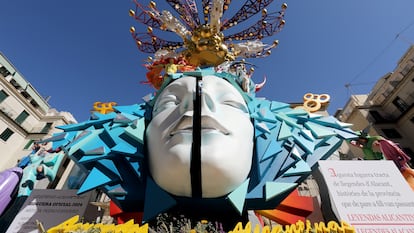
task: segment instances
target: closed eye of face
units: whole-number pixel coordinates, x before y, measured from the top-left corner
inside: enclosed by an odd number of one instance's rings
[[[174,107],[175,107],[180,104],[181,101],[184,94],[185,95],[188,91],[187,87],[186,89],[186,84],[180,83],[182,82],[175,81],[165,88],[163,92],[161,93],[156,102],[153,109],[153,114],[155,115],[169,108]]]
[[[158,100],[154,106],[153,113],[156,114],[165,110],[169,108],[177,106],[179,103],[180,102],[176,95],[172,94],[174,93],[170,93],[162,96],[160,96],[159,102]]]
[[[241,99],[233,94],[230,93],[225,95],[220,98],[223,105],[229,106],[240,110],[246,113],[248,113],[248,110],[246,105],[243,99]]]

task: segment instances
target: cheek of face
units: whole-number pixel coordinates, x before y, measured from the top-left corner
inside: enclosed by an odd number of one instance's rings
[[[244,182],[250,171],[253,149],[253,143],[254,131],[246,105],[241,95],[233,86],[223,79],[211,76],[203,77],[201,141],[201,174],[202,194],[203,198],[218,197],[228,194]],[[191,161],[193,98],[195,89],[195,77],[185,77],[177,80],[164,89],[155,103],[153,118],[148,126],[146,135],[148,144],[150,172],[155,181],[160,187],[174,195],[191,197],[191,182],[190,165]]]

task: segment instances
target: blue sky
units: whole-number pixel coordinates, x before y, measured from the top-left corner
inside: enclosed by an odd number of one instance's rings
[[[130,0],[102,1],[91,0],[83,1],[79,0],[65,1],[53,0],[31,1],[16,0],[1,2],[2,14],[0,24],[0,49],[23,75],[38,91],[42,96],[51,96],[50,105],[60,111],[69,111],[80,121],[86,120],[95,101],[107,102],[114,101],[121,105],[127,105],[142,102],[141,98],[154,90],[150,87],[139,83],[145,79],[145,70],[142,65],[149,54],[139,52],[129,32],[130,25],[142,31],[146,29],[128,15],[128,10],[135,7]],[[249,60],[257,66],[253,78],[258,83],[267,75],[267,84],[257,95],[272,100],[287,102],[300,102],[305,93],[328,93],[331,97],[331,103],[328,110],[332,115],[337,108],[343,107],[351,94],[359,94],[368,93],[376,81],[386,73],[394,69],[399,59],[414,41],[414,0],[349,0],[345,1],[325,0],[287,0],[286,25],[282,31],[273,37],[280,42],[278,48],[274,49],[272,55],[264,59]],[[268,11],[279,11],[282,1],[274,1]],[[230,8],[237,9],[239,0],[234,0]],[[351,84],[349,89],[344,86],[347,82]],[[157,3],[162,8],[162,0]]]

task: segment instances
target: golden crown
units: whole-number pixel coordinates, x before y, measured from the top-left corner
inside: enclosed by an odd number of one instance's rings
[[[139,22],[147,26],[146,32],[137,32],[135,28],[131,27],[130,31],[140,51],[153,54],[155,58],[149,57],[152,66],[154,61],[157,66],[162,65],[174,64],[180,66],[172,68],[172,72],[182,67],[217,66],[227,61],[232,61],[238,58],[251,58],[264,57],[270,55],[272,49],[277,46],[278,40],[273,41],[270,45],[263,43],[262,39],[273,35],[281,30],[285,24],[284,16],[287,4],[283,3],[279,11],[268,13],[266,8],[273,0],[246,0],[241,8],[229,19],[222,20],[224,14],[229,8],[231,0],[202,0],[202,6],[204,18],[204,24],[201,21],[195,0],[165,0],[179,15],[180,20],[167,10],[158,10],[155,2],[151,1],[147,7],[134,0],[136,9],[128,11],[130,15]],[[245,21],[260,13],[259,20],[250,26],[243,28],[239,31],[228,35],[224,34],[227,30]],[[155,34],[155,29],[161,29],[158,34],[162,34],[161,30],[173,32],[180,37],[182,41],[173,41],[162,39],[160,35]],[[158,81],[148,80],[153,84]],[[176,59],[173,61],[169,58]]]

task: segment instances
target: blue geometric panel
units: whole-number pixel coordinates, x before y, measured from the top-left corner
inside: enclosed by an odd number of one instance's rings
[[[93,168],[89,174],[88,175],[88,176],[83,183],[81,187],[78,191],[77,193],[80,194],[84,193],[93,189],[95,189],[106,184],[111,182],[112,181],[110,177],[109,177],[103,173],[98,169],[97,168]]]
[[[144,212],[143,221],[145,222],[153,218],[160,213],[174,206],[176,203],[175,199],[172,197],[158,186],[152,179],[148,177],[147,180],[147,186],[145,194],[146,198],[145,199]]]
[[[310,174],[311,173],[311,169],[307,163],[303,160],[299,160],[295,165],[286,171],[283,175],[284,176],[294,176]]]
[[[289,126],[283,121],[279,132],[278,138],[279,142],[281,140],[285,140],[290,137],[292,136],[291,127]]]
[[[331,129],[327,129],[327,128],[311,122],[306,122],[305,125],[305,127],[309,129],[316,138],[321,138],[329,136],[333,136],[336,135],[335,131]]]
[[[267,182],[265,186],[265,195],[266,201],[267,201],[277,196],[286,192],[292,191],[297,185],[296,183],[287,183],[271,182]]]
[[[349,129],[350,125],[341,122],[332,117],[326,117],[316,114],[306,112],[302,109],[292,109],[289,104],[258,98],[252,93],[242,93],[247,105],[254,127],[254,140],[255,144],[250,175],[244,183],[225,197],[216,198],[218,200],[232,203],[231,207],[240,212],[245,210],[274,208],[278,204],[278,200],[282,198],[309,174],[317,165],[317,161],[328,158],[340,145],[344,139],[357,138],[356,134]],[[62,149],[83,169],[90,172],[79,192],[85,192],[94,188],[100,188],[104,191],[117,203],[126,208],[134,207],[133,211],[144,211],[144,219],[148,220],[182,201],[182,197],[178,198],[165,192],[148,175],[148,168],[145,140],[145,132],[146,122],[150,121],[153,104],[157,96],[147,95],[145,103],[126,106],[113,106],[115,112],[107,114],[93,113],[90,120],[77,124],[60,127],[67,136],[57,135],[49,140]],[[215,73],[214,69],[200,69],[184,75],[202,76],[209,74],[214,74],[227,80],[232,84],[236,85],[236,79],[234,75],[225,72]],[[182,77],[181,72],[167,77],[167,81]],[[236,86],[237,91],[241,88]]]
[[[243,213],[243,209],[245,202],[247,192],[249,183],[249,179],[246,180],[246,181],[235,190],[231,193],[227,197],[238,211],[241,215]]]

